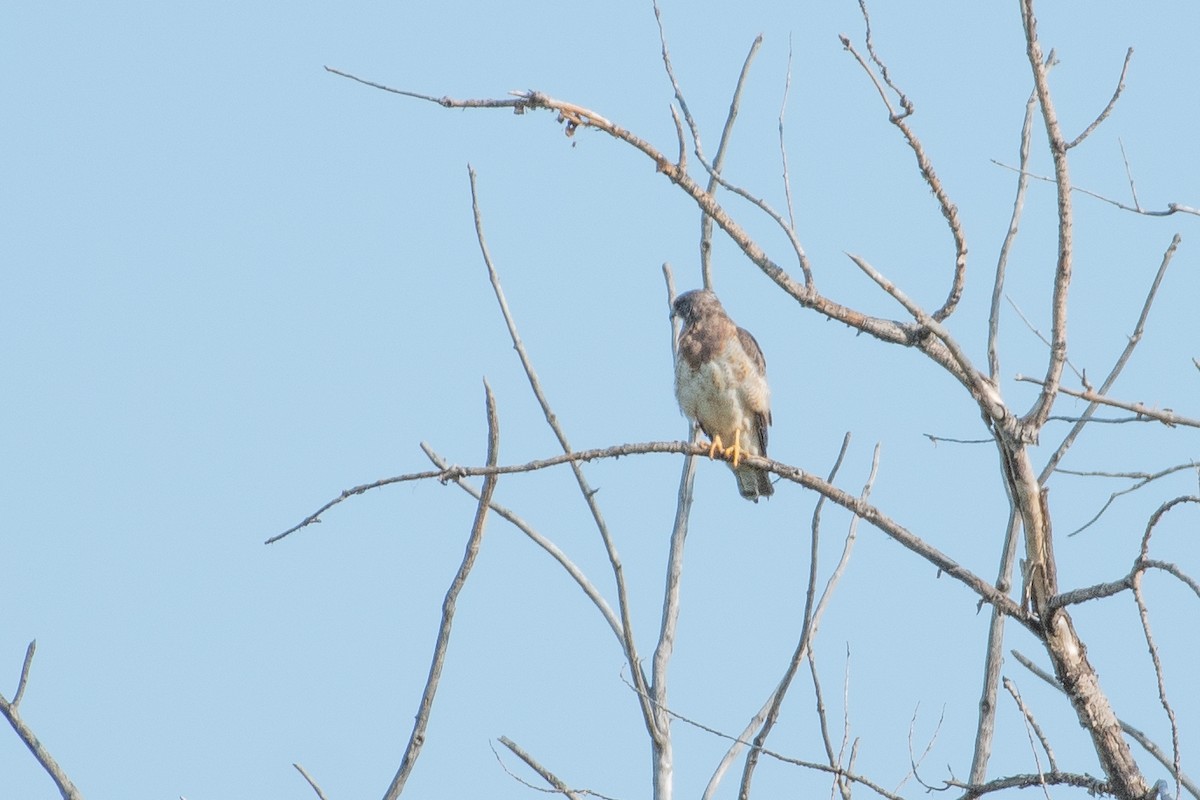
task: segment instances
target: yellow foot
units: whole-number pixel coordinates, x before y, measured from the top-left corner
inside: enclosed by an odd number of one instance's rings
[[[725,450],[725,455],[730,457],[734,469],[738,468],[743,450],[740,445],[740,438],[741,428],[735,430],[735,438],[733,446]]]
[[[726,451],[719,435],[713,438],[709,448],[709,455],[710,459],[716,458],[717,454],[724,455]]]

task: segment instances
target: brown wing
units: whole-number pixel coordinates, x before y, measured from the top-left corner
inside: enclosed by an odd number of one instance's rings
[[[759,374],[765,377],[766,371],[766,367],[765,358],[758,344],[753,335],[743,328],[737,327],[737,333],[740,343],[755,365]]]
[[[737,334],[740,344],[755,366],[759,375],[765,380],[766,374],[766,367],[765,356],[753,335],[743,328],[737,327]],[[755,413],[754,425],[760,447],[761,453],[766,457],[768,437],[768,427],[772,422],[771,413],[768,407],[765,413]]]

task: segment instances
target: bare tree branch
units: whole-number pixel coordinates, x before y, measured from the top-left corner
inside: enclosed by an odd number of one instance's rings
[[[1041,394],[1022,421],[1030,430],[1040,430],[1049,415],[1058,391],[1062,371],[1067,355],[1067,302],[1072,272],[1073,246],[1073,210],[1071,200],[1071,183],[1067,155],[1067,145],[1063,138],[1051,96],[1047,76],[1048,71],[1037,34],[1037,23],[1033,7],[1033,0],[1021,0],[1021,11],[1027,46],[1027,53],[1046,130],[1049,145],[1055,168],[1055,181],[1058,197],[1058,248],[1053,286],[1051,340],[1050,356]]]
[[[800,636],[784,674],[768,703],[767,712],[754,739],[754,746],[747,754],[739,790],[739,797],[749,797],[751,784],[761,749],[777,722],[782,704],[796,673],[806,656],[813,638],[826,602],[844,571],[856,531],[857,517],[853,518],[841,560],[828,581],[821,599],[822,604],[818,609],[816,593],[819,553],[821,513],[826,498],[822,496],[815,505],[811,524],[809,571]],[[832,484],[844,460],[851,438],[848,432],[826,480]],[[860,497],[864,501],[869,495],[877,474],[879,450],[877,445],[869,477]]]
[[[570,465],[581,493],[597,527],[610,562],[617,590],[618,610],[621,616],[624,651],[635,681],[641,690],[639,696],[644,698],[647,687],[647,680],[639,657],[633,632],[623,565],[596,499],[596,494],[587,481],[579,461],[570,461]],[[477,238],[495,295],[510,335],[531,387],[548,424],[558,440],[565,454],[571,454],[573,450],[543,390],[531,360],[520,337],[487,246],[483,231],[481,211],[479,206],[475,171],[468,167]],[[643,699],[642,710],[645,724],[653,740],[658,743],[663,735],[657,728],[652,707]]]
[[[864,259],[854,254],[847,253],[848,257],[881,288],[900,303],[914,318],[920,327],[933,333],[946,349],[957,369],[953,371],[980,404],[985,414],[990,417],[1003,416],[1004,407],[995,385],[976,370],[968,357],[940,320],[930,315],[893,283]]]
[[[790,172],[785,141],[785,115],[790,94],[793,54],[791,34],[789,40],[788,56],[783,94],[778,120],[778,126],[783,184],[788,215],[788,227],[794,230],[795,226],[795,218],[790,179]],[[811,287],[811,275],[806,271],[806,279]]]
[[[657,0],[653,0],[653,9],[659,33],[661,49],[661,55],[666,73],[671,84],[677,101],[692,135],[696,153],[699,154],[703,152],[698,127],[689,109],[678,81],[675,75],[668,47],[661,11]]]
[[[1173,760],[1172,765],[1173,774],[1177,776],[1181,773],[1180,740],[1178,722],[1173,708],[1167,695],[1161,658],[1150,627],[1149,613],[1141,587],[1142,572],[1138,571],[1132,577],[1131,586],[1137,607],[1147,647],[1153,663],[1159,699],[1168,719],[1171,731]],[[1176,798],[1180,792],[1180,780],[1176,776]]]
[[[493,511],[517,528],[558,562],[599,610],[620,644],[624,642],[624,636],[619,618],[595,586],[575,563],[557,546],[509,509],[493,501],[489,506]],[[424,451],[429,459],[447,473],[452,473],[456,468],[452,467],[427,445],[423,445]],[[461,477],[451,477],[453,481],[462,489],[477,499],[481,497],[481,490],[468,483]]]
[[[1106,106],[1093,122],[1077,137],[1066,145],[1068,149],[1074,148],[1083,142],[1111,113],[1125,87],[1125,77],[1134,51],[1132,47],[1127,50],[1116,88],[1111,98]]]
[[[1196,216],[1200,216],[1200,209],[1178,203],[1168,203],[1164,210],[1149,210],[1142,207],[1137,203],[1136,194],[1134,198],[1135,206],[1130,206],[1101,194],[1081,187],[1072,186],[1071,190],[1116,207],[1121,210],[1152,217],[1167,217],[1178,213]],[[1055,181],[1054,177],[1041,175],[1026,171],[1027,176],[1035,180],[1051,183]],[[1005,169],[1020,172],[1020,169],[991,158],[992,163]]]
[[[1103,395],[1093,390],[1077,390],[1059,386],[1058,391],[1069,396],[1132,412],[1140,416],[1156,420],[1170,427],[1181,425],[1189,427],[1200,427],[1200,420],[1182,416],[1174,413],[1171,409],[1154,409],[1143,404],[1117,400]],[[1044,386],[1044,381],[1018,374],[1014,379]]]
[[[886,342],[916,347],[965,385],[989,418],[1003,416],[1005,411],[997,393],[978,380],[978,376],[965,374],[940,340],[924,335],[918,326],[870,316],[825,297],[810,287],[798,283],[766,253],[708,192],[649,143],[590,109],[533,91],[515,93],[514,98],[485,100],[458,100],[396,90],[392,92],[435,103],[448,108],[511,108],[519,114],[529,110],[544,109],[556,112],[560,120],[565,120],[568,134],[583,126],[599,130],[641,152],[654,163],[656,169],[680,188],[721,227],[749,260],[791,297],[804,306]],[[387,88],[328,67],[330,72],[379,88]]]
[[[852,782],[863,785],[888,800],[904,800],[898,795],[889,791],[875,782],[861,775],[856,774],[849,770],[833,767],[817,762],[813,762],[785,755],[767,748],[761,748],[762,754],[777,761],[824,773],[841,776]],[[743,747],[754,747],[753,743],[742,737],[736,737],[704,724],[668,708],[667,713],[673,718],[687,725],[715,736],[738,744]]]
[[[325,794],[314,778],[308,773],[302,765],[294,762],[293,766],[309,784],[316,794],[319,800],[328,800]]]
[[[36,649],[36,639],[28,645],[23,663],[16,693],[11,703],[0,693],[0,713],[9,723],[20,740],[25,744],[41,767],[52,779],[64,800],[82,800],[82,795],[57,762],[21,717],[17,709],[28,682],[33,656]]]
[[[1083,531],[1095,523],[1119,497],[1132,493],[1144,487],[1157,480],[1187,469],[1200,469],[1200,462],[1194,461],[1172,466],[1154,473],[1131,472],[1127,473],[1110,473],[1098,471],[1080,471],[1057,468],[1056,473],[1084,477],[1098,477],[1127,478],[1135,481],[1132,485],[1120,490],[1111,493],[1108,499],[1092,518],[1067,536],[1073,536]]]
[[[717,177],[722,173],[725,159],[732,136],[732,130],[740,108],[741,98],[750,67],[763,41],[762,34],[758,34],[750,48],[739,75],[719,142],[716,155],[712,163],[707,191],[710,195],[714,194],[718,184]],[[709,215],[701,212],[700,254],[701,270],[706,288],[712,289],[711,268],[713,221]]]
[[[513,741],[505,736],[500,736],[499,741],[538,774],[553,787],[555,792],[560,793],[571,800],[580,800],[582,793],[572,789],[549,770],[543,766]]]
[[[1134,208],[1140,213],[1142,209],[1136,193],[1136,188],[1128,157],[1125,150],[1123,142],[1118,136],[1118,143],[1122,156],[1123,163],[1130,188],[1131,196],[1134,204]]]
[[[1005,298],[1021,320],[1032,333],[1044,344],[1049,348],[1053,345],[1051,342],[1025,314],[1017,304],[1010,296],[1006,295]],[[1067,367],[1072,371],[1082,383],[1085,379],[1084,374],[1067,358],[1065,362]]]
[[[901,133],[916,159],[921,175],[937,200],[954,243],[955,253],[955,263],[950,290],[944,304],[931,316],[940,323],[952,314],[961,298],[965,281],[967,258],[967,245],[957,208],[950,199],[932,165],[919,138],[907,123],[907,118],[914,113],[914,106],[905,93],[900,90],[892,80],[886,66],[874,49],[869,12],[864,0],[858,0],[865,26],[865,41],[871,61],[877,66],[885,84],[896,94],[902,109],[900,113],[895,111],[885,91],[864,59],[854,48],[848,37],[844,36],[839,37],[844,48],[850,52],[872,79],[889,113],[889,120]]]
[[[983,783],[986,777],[995,731],[995,718],[1003,657],[1005,616],[993,606],[991,614],[985,659],[983,682],[979,704],[979,716],[969,780],[973,784]],[[1009,515],[995,587],[1007,596],[1012,588],[1012,577],[1021,538],[1021,516],[1007,484],[1006,489],[1009,493]]]
[[[952,780],[946,780],[946,788],[959,788],[965,790],[963,800],[969,800],[989,793],[1011,789],[1036,787],[1043,788],[1049,785],[1060,785],[1071,786],[1087,790],[1089,794],[1097,796],[1115,794],[1110,784],[1085,774],[1063,773],[1047,773],[1043,774],[1027,774],[1002,777],[983,784],[967,784]]]
[[[914,710],[910,722],[907,741],[909,756],[910,769],[903,779],[899,783],[896,788],[897,794],[911,776],[925,789],[931,791],[938,789],[934,786],[927,783],[919,776],[919,770],[921,765],[932,750],[944,721],[945,710],[944,706],[934,731],[927,742],[920,756],[915,755],[913,748],[913,742],[919,710],[919,704]]]
[[[1166,271],[1181,240],[1179,235],[1175,234],[1162,259],[1158,270],[1148,292],[1135,327],[1129,338],[1126,346],[1098,390],[1098,394],[1105,395],[1109,391],[1128,362],[1134,350],[1141,340],[1150,311]],[[1093,400],[1084,412],[1080,421],[1075,424],[1048,460],[1039,477],[1039,482],[1044,484],[1057,466],[1100,404]]]
[[[1053,750],[1046,736],[1038,724],[1031,711],[1025,704],[1014,682],[1006,676],[1003,680],[1004,687],[1010,694],[1024,718],[1027,728],[1031,731],[1030,740],[1032,745],[1032,739],[1035,734],[1047,757],[1051,772],[1059,772]],[[1039,774],[1043,773],[1035,748],[1033,753]]]
[[[989,314],[988,337],[987,347],[989,368],[989,376],[993,382],[998,382],[1000,373],[998,347],[1000,312],[1000,301],[1003,296],[1008,256],[1019,230],[1019,224],[1023,211],[1028,182],[1025,171],[1028,167],[1031,147],[1033,118],[1037,100],[1036,91],[1032,91],[1028,99],[1021,131],[1019,149],[1019,163],[1022,171],[1018,176],[1016,193],[1008,230],[999,251]],[[1052,49],[1047,58],[1048,68],[1054,64],[1055,53]]]
[[[1175,768],[1170,757],[1163,753],[1161,749],[1141,731],[1121,720],[1120,724],[1122,731],[1131,737],[1167,769],[1194,798],[1200,799],[1200,786],[1185,774]],[[1011,655],[1028,670],[1048,684],[1062,692],[1063,688],[1057,679],[1040,668],[1027,657],[1018,651],[1013,650]]]
[[[673,651],[678,621],[684,549],[694,495],[693,490],[696,467],[696,456],[686,456],[682,467],[675,517],[671,535],[659,637],[653,657],[650,690],[657,727],[662,736],[653,744],[655,793],[654,798],[668,798],[671,793],[673,762],[669,715],[662,713],[668,702],[667,668]],[[676,294],[672,270],[664,263],[663,270],[666,287],[668,308],[673,307]],[[676,347],[679,319],[669,314],[672,352]]]
[[[476,560],[486,524],[487,515],[497,479],[495,474],[485,478],[474,521],[461,563],[443,601],[441,620],[429,674],[420,702],[413,729],[399,768],[384,796],[385,800],[395,800],[399,797],[423,747],[429,718],[445,659],[458,597]],[[484,380],[488,428],[487,465],[494,468],[498,460],[499,424],[494,395]]]

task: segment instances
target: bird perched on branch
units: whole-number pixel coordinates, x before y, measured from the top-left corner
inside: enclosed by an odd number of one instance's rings
[[[740,463],[744,455],[765,457],[771,414],[764,356],[754,337],[730,319],[715,294],[708,290],[693,290],[680,295],[673,303],[672,314],[683,322],[675,354],[675,393],[683,414],[697,425],[711,441],[709,456],[714,458],[719,454],[729,460],[742,496],[753,501],[772,495],[774,490],[767,471]]]

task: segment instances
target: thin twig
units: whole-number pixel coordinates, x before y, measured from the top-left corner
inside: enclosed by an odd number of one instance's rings
[[[809,665],[814,691],[814,699],[823,745],[825,749],[827,759],[831,767],[840,768],[841,766],[834,752],[830,736],[826,708],[819,678],[815,662],[815,647],[810,643],[807,661]],[[831,800],[834,789],[838,790],[844,800],[851,800],[850,788],[847,782],[835,775],[831,791]]]
[[[709,164],[700,157],[701,163],[716,183],[751,203],[770,218],[786,236],[804,276],[806,290],[815,291],[815,283],[811,263],[800,241],[794,226],[790,223],[766,201],[742,187],[732,183],[713,170]]]
[[[1114,473],[1075,471],[1058,468],[1056,472],[1060,474],[1088,477],[1110,477],[1136,479],[1135,483],[1123,489],[1111,493],[1108,499],[1092,518],[1067,535],[1073,536],[1081,532],[1097,522],[1100,518],[1119,497],[1132,493],[1159,479],[1186,469],[1200,469],[1200,462],[1193,461],[1173,466],[1152,474],[1146,473]]]
[[[1171,731],[1173,757],[1172,762],[1173,773],[1178,776],[1181,770],[1179,727],[1175,712],[1167,695],[1161,658],[1150,627],[1149,613],[1141,587],[1142,572],[1137,572],[1133,576],[1131,585],[1146,643],[1154,668],[1159,699],[1168,719]],[[1180,784],[1177,776],[1176,781],[1176,798],[1180,792]]]
[[[1150,210],[1142,208],[1135,198],[1135,205],[1131,206],[1096,192],[1080,187],[1072,186],[1071,190],[1111,205],[1121,210],[1138,214],[1143,216],[1160,217],[1172,216],[1177,213],[1200,216],[1200,209],[1178,203],[1168,203],[1164,210]],[[1027,176],[1035,180],[1051,183],[1056,179],[1027,171]],[[991,159],[992,163],[1000,167],[1013,171],[1022,171],[1018,168],[997,160]]]
[[[848,257],[881,288],[903,306],[914,318],[921,327],[934,334],[945,347],[957,367],[958,376],[983,408],[989,419],[1004,415],[1004,407],[996,386],[977,371],[961,347],[941,321],[930,315],[898,287],[863,258],[847,252]]]
[[[1021,320],[1032,333],[1048,348],[1052,347],[1052,343],[1033,323],[1010,296],[1005,295],[1005,298]],[[1084,379],[1084,374],[1067,358],[1066,365],[1082,383]]]
[[[865,41],[871,61],[876,65],[886,86],[897,95],[902,111],[897,114],[889,100],[887,94],[865,61],[845,35],[839,37],[844,48],[850,52],[871,78],[889,112],[889,120],[901,133],[916,159],[918,167],[925,182],[936,198],[954,243],[955,261],[951,286],[946,299],[942,306],[932,314],[933,319],[941,323],[953,313],[962,295],[965,279],[967,260],[967,245],[963,228],[955,205],[950,199],[926,152],[920,139],[908,124],[907,119],[914,111],[914,106],[905,93],[901,91],[891,78],[887,67],[875,50],[872,38],[870,18],[865,0],[858,0],[865,27]]]
[[[1125,57],[1116,88],[1111,98],[1106,106],[1093,122],[1077,137],[1065,146],[1069,149],[1074,148],[1083,142],[1111,113],[1125,87],[1125,78],[1134,50],[1129,46]]]
[[[713,194],[717,187],[717,176],[721,174],[732,137],[732,130],[740,108],[741,98],[750,67],[763,41],[763,35],[759,34],[750,47],[738,78],[710,172],[710,178],[707,188],[708,194]],[[700,260],[704,286],[711,289],[713,285],[711,265],[713,221],[709,215],[701,212]]]
[[[999,381],[1000,369],[998,346],[1000,311],[1000,301],[1003,295],[1008,257],[1018,232],[1028,185],[1028,180],[1024,172],[1028,167],[1031,146],[1033,118],[1037,100],[1036,90],[1028,98],[1021,130],[1019,149],[1019,161],[1022,172],[1018,175],[1017,188],[1008,230],[999,251],[989,314],[987,346],[990,378],[994,382]],[[1054,50],[1046,57],[1051,65],[1054,61]]]
[[[580,800],[580,794],[572,789],[553,773],[542,765],[513,741],[505,736],[500,736],[499,741],[538,774],[558,792],[573,800]]]
[[[272,544],[312,524],[319,524],[323,515],[335,506],[355,496],[394,484],[435,479],[442,484],[465,477],[478,477],[493,474],[501,475],[536,471],[576,461],[589,461],[638,454],[661,453],[694,453],[707,455],[708,448],[685,442],[649,442],[645,443],[633,443],[573,452],[514,465],[499,465],[495,467],[464,467],[447,464],[437,469],[416,472],[380,479],[344,490],[294,526],[265,540],[265,544]]]
[[[929,784],[920,777],[919,772],[920,766],[932,750],[944,721],[945,710],[944,706],[934,731],[927,742],[920,756],[916,756],[913,751],[913,740],[920,706],[919,702],[910,720],[907,741],[909,754],[910,768],[908,772],[897,785],[895,790],[897,794],[910,777],[915,779],[925,790],[934,791],[938,788]]]
[[[1024,702],[1014,682],[1006,676],[1003,680],[1004,688],[1009,692],[1024,718],[1027,728],[1030,733],[1031,746],[1033,735],[1038,739],[1047,757],[1051,772],[1058,772],[1057,762],[1052,748],[1045,734],[1029,709]],[[1042,771],[1035,748],[1033,753],[1040,775]]]
[[[850,781],[863,785],[888,800],[903,800],[899,796],[864,776],[856,774],[849,770],[839,768],[820,763],[787,756],[767,748],[762,748],[762,754],[780,762],[829,774],[841,776]],[[667,713],[673,718],[687,725],[722,739],[736,743],[743,747],[753,747],[753,743],[743,737],[737,737],[688,717],[672,709],[667,709]]]
[[[776,724],[783,701],[796,673],[804,659],[813,634],[819,554],[821,513],[826,499],[822,496],[815,505],[810,528],[810,560],[804,609],[799,639],[784,674],[773,693],[766,715],[759,730],[754,738],[754,746],[747,753],[739,789],[739,797],[748,797],[760,750]],[[848,431],[844,436],[841,447],[827,478],[832,483],[840,469],[851,441],[851,436]],[[873,472],[869,486],[874,479]]]
[[[747,740],[755,731],[760,731],[753,741],[760,747],[771,727],[764,722],[778,716],[779,707],[797,668],[797,658],[808,658],[812,665],[813,640],[836,587],[844,573],[856,540],[859,516],[855,515],[851,520],[838,563],[830,575],[815,606],[810,605],[811,591],[815,586],[815,566],[810,567],[810,582],[806,600],[805,622],[799,641],[783,678],[761,708],[748,723],[744,730],[723,756],[706,787],[702,800],[710,800],[728,768],[741,751],[743,740]],[[880,448],[876,445],[868,478],[859,496],[864,502],[869,496],[878,473]],[[818,712],[828,746],[827,727],[819,685],[817,685]],[[847,433],[831,474],[835,475],[843,459],[851,436]],[[819,522],[820,502],[814,513],[814,527]],[[831,766],[836,767],[831,747],[827,747]],[[745,794],[748,787],[744,773],[741,794]],[[813,663],[813,680],[817,681]],[[815,550],[811,564],[815,565]]]
[[[1122,158],[1125,171],[1130,188],[1131,196],[1134,204],[1134,208],[1141,213],[1141,206],[1137,196],[1135,183],[1127,154],[1124,147],[1122,139],[1118,136],[1118,143]]]
[[[661,56],[676,99],[691,133],[697,154],[702,153],[702,149],[698,127],[689,109],[678,81],[675,75],[668,47],[661,11],[657,0],[653,0],[653,9],[659,33],[661,49]]]
[[[533,392],[548,424],[559,442],[564,454],[570,455],[573,450],[541,386],[539,379],[518,332],[514,318],[509,309],[498,273],[491,258],[484,236],[474,169],[468,167],[477,239],[493,289],[512,341]],[[624,651],[635,681],[644,692],[647,687],[647,681],[637,649],[632,624],[622,562],[596,498],[596,493],[587,481],[579,461],[571,461],[570,465],[580,491],[596,525],[611,566],[617,590],[618,608],[622,623]],[[642,700],[642,710],[645,724],[653,740],[658,741],[661,735],[656,727],[651,705]]]
[[[1125,347],[1097,392],[1102,395],[1106,394],[1118,378],[1142,338],[1150,311],[1166,271],[1181,241],[1179,234],[1175,234],[1170,244],[1164,253],[1154,279],[1148,292],[1138,319]],[[1080,421],[1075,424],[1048,460],[1039,477],[1039,483],[1044,485],[1100,404],[1093,401],[1083,413]]]
[[[36,650],[36,638],[29,643],[24,658],[17,689],[11,702],[11,706],[15,709],[19,706],[25,692],[27,686],[33,658]]]
[[[1167,755],[1143,732],[1124,721],[1120,721],[1121,730],[1135,740],[1176,778],[1183,787],[1195,798],[1200,799],[1200,787],[1187,775],[1174,767],[1171,758]],[[1010,652],[1025,668],[1051,686],[1066,694],[1060,683],[1055,677],[1039,667],[1031,660],[1019,651],[1014,650]]]
[[[518,529],[562,566],[565,570],[597,608],[617,639],[618,643],[622,643],[624,639],[620,620],[596,587],[573,561],[553,542],[534,529],[531,525],[508,508],[493,501],[489,507],[497,514]],[[424,452],[433,463],[447,472],[454,471],[444,459],[427,445],[423,445]],[[481,491],[460,477],[451,478],[460,488],[477,499],[481,496]]]
[[[928,433],[921,434],[929,439],[934,446],[941,442],[956,444],[992,444],[995,440],[992,438],[966,439],[939,436]]]
[[[441,620],[428,676],[411,734],[398,770],[384,796],[385,800],[395,800],[399,797],[423,747],[430,714],[440,679],[449,642],[458,596],[466,582],[478,554],[486,524],[487,516],[498,476],[492,475],[485,478],[475,517],[462,561],[446,593],[442,607]],[[487,464],[494,467],[498,461],[499,423],[494,396],[485,379],[484,383],[488,429]]]
[[[784,88],[778,120],[778,126],[782,175],[788,218],[789,227],[795,229],[795,217],[790,180],[790,174],[785,141],[785,115],[789,101],[792,73],[793,49],[792,37],[789,33],[789,45]]]
[[[843,678],[843,732],[841,745],[837,757],[837,764],[846,763],[846,750],[850,740],[851,723],[850,718],[850,696],[851,652],[849,643],[846,643],[846,657]],[[857,737],[850,748],[849,763],[853,763],[856,756],[858,742]]]
[[[1093,390],[1076,390],[1061,386],[1057,389],[1062,394],[1132,412],[1140,416],[1156,420],[1170,427],[1181,425],[1189,427],[1200,427],[1200,420],[1182,416],[1174,413],[1171,409],[1154,409],[1139,403],[1117,400],[1103,395]],[[1015,380],[1037,384],[1044,385],[1043,380],[1017,374]]]
[[[314,791],[320,800],[328,800],[325,794],[314,778],[308,773],[302,765],[294,762],[293,766],[303,777]]]

